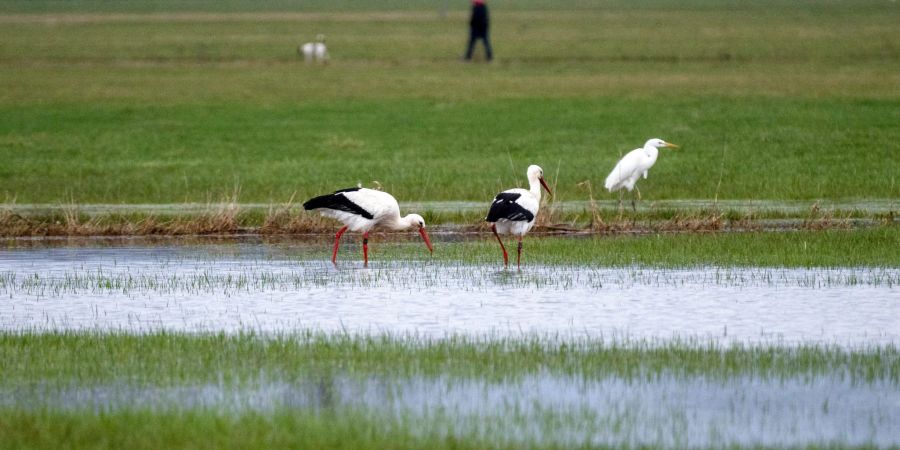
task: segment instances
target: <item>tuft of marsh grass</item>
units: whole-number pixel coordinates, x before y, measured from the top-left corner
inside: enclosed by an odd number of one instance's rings
[[[726,378],[744,376],[771,378],[804,376],[815,377],[838,373],[862,382],[884,381],[900,385],[900,353],[895,345],[874,345],[852,348],[820,344],[785,346],[777,344],[723,344],[703,340],[681,339],[660,341],[619,338],[588,338],[528,335],[506,337],[453,335],[440,338],[415,335],[325,333],[310,330],[288,333],[264,334],[249,332],[235,334],[213,333],[192,334],[164,332],[136,335],[125,332],[0,332],[0,355],[4,362],[0,384],[5,389],[34,382],[87,384],[125,380],[163,386],[175,383],[224,381],[236,383],[273,375],[288,381],[306,378],[310,374],[337,371],[348,375],[389,374],[396,376],[473,376],[499,380],[546,372],[592,378],[613,376],[636,380],[658,376]]]

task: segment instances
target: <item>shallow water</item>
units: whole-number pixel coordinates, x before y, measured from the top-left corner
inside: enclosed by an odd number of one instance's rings
[[[12,392],[0,393],[0,408],[91,411],[208,409],[223,412],[294,410],[319,411],[360,410],[380,423],[403,422],[413,429],[467,437],[478,436],[490,442],[573,446],[580,445],[691,447],[714,447],[731,445],[784,447],[824,444],[891,446],[900,443],[900,391],[889,381],[856,382],[838,373],[820,376],[774,379],[741,376],[726,379],[688,378],[669,376],[632,379],[613,377],[596,379],[545,373],[502,381],[489,381],[481,378],[427,377],[400,378],[335,376],[291,383],[274,380],[255,382],[241,388],[217,383],[174,387],[140,387],[127,384],[49,387],[39,384]]]
[[[0,326],[3,330],[122,329],[130,331],[160,330],[295,330],[301,328],[335,331],[412,333],[436,337],[454,333],[474,335],[544,334],[590,336],[618,336],[641,339],[700,338],[746,342],[813,342],[852,345],[900,342],[900,268],[785,269],[781,268],[714,268],[664,269],[639,267],[527,266],[521,272],[488,266],[410,261],[373,263],[370,269],[361,269],[356,262],[344,262],[337,270],[324,258],[320,246],[313,249],[303,244],[269,245],[257,242],[192,245],[37,246],[0,250]]]

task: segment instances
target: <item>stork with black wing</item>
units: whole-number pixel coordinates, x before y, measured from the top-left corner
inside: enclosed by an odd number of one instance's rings
[[[530,165],[527,170],[527,175],[529,183],[529,189],[513,188],[500,193],[495,197],[485,221],[492,223],[491,228],[499,243],[503,252],[504,265],[508,265],[508,255],[500,235],[505,234],[511,234],[518,237],[518,243],[517,266],[521,266],[522,238],[533,226],[540,206],[541,186],[551,195],[552,194],[543,177],[543,171],[538,165]]]

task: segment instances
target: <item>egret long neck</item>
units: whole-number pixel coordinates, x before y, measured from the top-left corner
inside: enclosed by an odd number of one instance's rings
[[[644,152],[648,159],[650,165],[651,164],[655,163],[659,153],[659,149],[656,147],[648,144],[643,147]]]

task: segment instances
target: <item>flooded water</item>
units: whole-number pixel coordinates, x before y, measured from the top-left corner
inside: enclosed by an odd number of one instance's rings
[[[869,445],[887,448],[900,442],[900,391],[889,381],[857,382],[837,374],[812,377],[772,379],[742,376],[725,379],[687,378],[666,375],[647,379],[600,378],[595,379],[543,373],[502,381],[489,381],[481,378],[425,377],[402,378],[334,376],[299,382],[264,381],[237,388],[217,383],[174,387],[140,387],[124,384],[83,387],[51,387],[39,385],[0,395],[0,408],[68,410],[97,412],[135,409],[156,410],[203,409],[221,411],[360,411],[384,425],[399,421],[412,429],[466,438],[474,435],[495,444],[538,444],[556,446],[597,446],[714,447],[735,445],[789,447],[814,444]]]
[[[679,337],[745,342],[834,343],[848,346],[900,342],[900,268],[785,269],[781,268],[715,268],[666,269],[639,267],[529,266],[518,271],[489,266],[412,261],[376,262],[367,270],[349,262],[335,270],[322,250],[301,243],[273,245],[257,242],[194,245],[166,244],[148,245],[139,240],[132,244],[104,246],[19,246],[0,251],[0,330],[62,330],[85,329],[143,331],[158,330],[242,330],[279,331],[303,329],[373,333],[386,332],[438,336],[451,334],[490,335],[546,334],[662,340]]]

